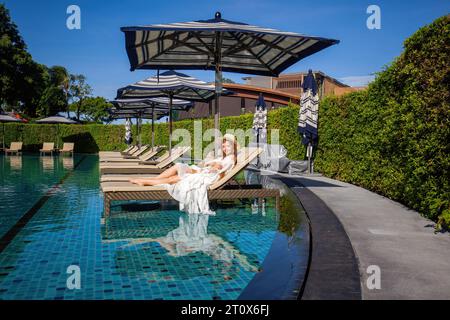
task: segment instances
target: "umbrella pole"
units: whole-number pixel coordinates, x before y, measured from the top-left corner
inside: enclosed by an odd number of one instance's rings
[[[142,117],[140,114],[139,121],[139,150],[142,146]]]
[[[311,171],[311,142],[309,142],[307,147],[307,151],[308,165],[308,172],[309,174],[313,173]]]
[[[136,134],[137,140],[136,144],[138,145],[139,148],[139,137],[138,139],[139,132],[139,128],[138,117],[136,117]]]
[[[2,123],[3,129],[3,134],[2,138],[3,136],[2,143],[2,151],[6,150],[5,149],[5,127],[4,123]]]
[[[154,148],[154,136],[155,138],[154,133],[154,115],[155,117],[154,110],[154,102],[152,105],[152,136],[151,138],[152,148]]]
[[[172,141],[172,94],[170,94],[169,97],[169,154],[171,157]]]
[[[215,155],[217,156],[219,153],[220,145],[219,141],[220,133],[220,95],[222,91],[222,82],[221,59],[221,50],[222,42],[221,33],[216,33],[216,42],[215,40],[216,48],[215,52],[217,53],[215,60],[215,116],[214,120],[215,130]]]
[[[257,128],[257,148],[259,148],[259,140],[260,132],[260,128]],[[260,160],[259,155],[258,153],[257,160],[257,168],[261,167],[260,166]]]

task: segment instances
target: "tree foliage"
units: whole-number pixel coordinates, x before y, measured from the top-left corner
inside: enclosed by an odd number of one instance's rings
[[[9,13],[4,4],[0,4],[0,101],[0,105],[6,109],[11,108],[19,109],[31,115],[35,115],[35,105],[39,100],[41,95],[44,91],[48,82],[48,75],[44,66],[35,62],[27,51],[26,45],[19,33],[17,27],[11,20]]]
[[[83,100],[87,98],[92,92],[92,88],[86,83],[86,76],[79,74],[77,75],[70,75],[69,95],[72,100],[75,107],[77,119],[80,120],[80,115],[83,111]]]
[[[107,112],[107,108],[111,108],[112,104],[108,102],[105,98],[101,97],[88,97],[84,99],[83,104],[82,112],[86,120],[93,122],[100,123],[106,123],[110,122],[109,112]],[[78,102],[74,103],[70,105],[70,110],[76,111],[78,107]]]

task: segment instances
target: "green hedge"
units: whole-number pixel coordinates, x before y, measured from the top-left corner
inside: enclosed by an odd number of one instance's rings
[[[321,103],[319,114],[319,125],[320,139],[315,166],[325,175],[361,186],[403,203],[409,207],[417,210],[425,216],[439,222],[438,226],[450,225],[450,190],[449,185],[450,143],[450,87],[450,50],[449,46],[450,32],[449,17],[442,17],[430,25],[421,29],[404,42],[404,51],[392,64],[379,74],[366,91],[349,94],[341,97],[329,97]]]
[[[121,150],[125,148],[124,139],[124,125],[101,125],[97,124],[75,125],[27,124],[5,123],[5,142],[7,146],[12,141],[23,141],[25,151],[36,151],[41,147],[43,142],[54,142],[61,146],[63,142],[76,142],[74,151],[82,153],[94,153],[101,151]],[[292,159],[302,159],[306,149],[301,145],[300,137],[296,132],[299,107],[294,105],[270,111],[268,116],[269,136],[269,143],[271,135],[271,128],[279,128],[279,140],[288,150],[288,156]],[[221,122],[221,131],[226,132],[237,128],[245,131],[251,128],[253,119],[253,114],[246,114],[236,117],[222,117]],[[157,123],[155,127],[155,143],[161,145],[168,145],[168,123]],[[173,122],[173,129],[186,129],[192,133],[194,129],[194,120],[184,120]],[[151,124],[145,124],[142,128],[142,144],[151,144]],[[212,119],[197,120],[201,123],[203,133],[207,130],[215,127]],[[212,141],[203,141],[203,148],[210,143]],[[133,126],[133,135],[136,139],[136,126]],[[0,140],[4,132],[0,129]],[[194,148],[194,140],[190,143]]]

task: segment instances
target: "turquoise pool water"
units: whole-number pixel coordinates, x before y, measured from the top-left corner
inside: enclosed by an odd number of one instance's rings
[[[67,157],[41,157],[33,155],[25,155],[21,157],[0,157],[1,176],[0,211],[0,299],[238,299],[245,290],[258,285],[256,278],[267,278],[264,287],[268,292],[272,292],[264,269],[271,269],[268,260],[276,239],[279,247],[276,251],[287,250],[287,256],[304,266],[307,259],[307,253],[292,245],[292,241],[303,244],[306,230],[296,216],[298,208],[281,199],[287,212],[276,212],[273,201],[268,199],[262,204],[251,200],[216,203],[216,216],[188,215],[180,212],[176,203],[171,202],[155,203],[114,203],[110,217],[104,219],[102,197],[99,187],[98,157],[93,155],[77,155],[73,158]],[[69,289],[66,283],[69,276],[67,270],[70,265],[80,267],[81,289]]]

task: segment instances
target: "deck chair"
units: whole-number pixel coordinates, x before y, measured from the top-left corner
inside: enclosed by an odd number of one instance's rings
[[[122,156],[127,155],[131,155],[138,151],[139,151],[139,147],[140,146],[136,145],[134,147],[127,151],[123,152],[121,152],[121,154]]]
[[[61,155],[68,154],[72,155],[73,157],[74,149],[74,143],[67,143],[67,142],[63,144],[63,148],[59,150],[59,151]]]
[[[279,203],[280,193],[279,189],[266,189],[259,185],[245,185],[233,184],[234,177],[241,171],[254,159],[262,152],[262,148],[243,148],[238,156],[237,163],[225,176],[221,178],[210,186],[208,192],[208,200],[218,199],[227,200],[246,198],[260,198],[275,197],[277,210],[279,207]],[[136,200],[171,200],[173,199],[163,186],[140,186],[127,182],[103,182],[100,184],[104,197],[104,210],[105,216],[110,215],[111,201]]]
[[[54,143],[52,142],[44,142],[43,145],[42,149],[38,150],[40,151],[40,155],[44,155],[48,153],[50,153],[50,155],[53,155],[54,150],[55,151],[54,147]]]
[[[17,155],[22,153],[22,149],[23,143],[21,142],[11,142],[9,150],[8,148],[3,151],[5,151],[5,155],[11,154],[15,154]]]
[[[146,152],[149,147],[149,145],[144,145],[140,148],[137,146],[129,150],[131,151],[124,153],[122,152],[114,154],[106,155],[105,154],[99,155],[100,162],[101,161],[104,159],[109,159],[113,158],[118,159],[122,159],[126,157],[135,156],[137,157],[143,153]]]
[[[126,163],[137,163],[141,161],[148,161],[150,160],[158,154],[164,147],[160,146],[156,146],[156,147],[151,148],[144,153],[140,155],[136,156],[132,155],[133,156],[113,157],[104,157],[100,158],[100,162],[105,162]]]
[[[100,174],[133,174],[137,173],[148,174],[156,174],[160,173],[169,167],[185,153],[189,151],[191,148],[189,145],[184,147],[179,147],[172,149],[171,155],[168,156],[163,160],[157,163],[154,161],[141,161],[137,163],[100,163]]]
[[[130,145],[130,146],[125,149],[126,150],[120,151],[99,151],[99,156],[106,156],[117,155],[121,155],[121,152],[127,152],[134,148],[134,145]]]

